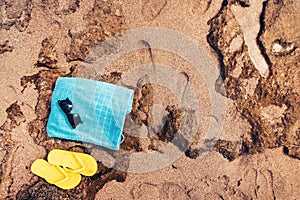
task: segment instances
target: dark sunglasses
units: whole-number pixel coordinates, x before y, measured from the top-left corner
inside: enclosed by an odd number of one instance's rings
[[[78,125],[83,122],[82,121],[79,115],[80,114],[74,113],[70,113],[72,109],[73,105],[69,98],[64,99],[66,100],[58,100],[58,103],[63,112],[65,113],[69,122],[71,126],[75,129],[77,125]]]

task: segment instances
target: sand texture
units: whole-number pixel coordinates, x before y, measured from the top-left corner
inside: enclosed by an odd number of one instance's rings
[[[98,0],[21,0],[17,1],[0,0],[0,88],[0,199],[32,200],[37,199],[177,199],[300,199],[300,78],[300,1],[296,0]],[[125,137],[119,151],[113,151],[92,144],[48,137],[46,128],[55,81],[60,77],[82,77],[115,84],[135,90],[131,114],[126,119],[123,133]],[[47,157],[47,153],[55,148],[88,153],[96,158],[99,170],[93,177],[83,177],[81,183],[74,189],[62,190],[33,174],[29,169],[34,160]],[[127,34],[137,34],[130,39]],[[133,46],[130,40],[137,41]]]

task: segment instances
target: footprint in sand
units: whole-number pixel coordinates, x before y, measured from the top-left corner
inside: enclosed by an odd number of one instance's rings
[[[167,0],[141,0],[142,10],[142,14],[143,14],[145,19],[150,21],[153,20],[158,17],[167,4]]]
[[[178,184],[171,182],[166,182],[161,185],[161,189],[160,192],[163,199],[180,199],[182,200],[189,199],[189,195],[188,197],[187,193],[184,188],[183,188]]]
[[[174,199],[178,199],[182,200],[189,199],[189,197],[185,189],[180,186],[179,184],[172,182],[165,182],[160,184],[142,183],[134,187],[131,192],[133,199],[144,200],[161,200]]]
[[[157,185],[148,183],[140,183],[142,184],[138,185],[132,189],[132,195],[133,199],[142,200],[157,200],[161,199],[159,189]]]

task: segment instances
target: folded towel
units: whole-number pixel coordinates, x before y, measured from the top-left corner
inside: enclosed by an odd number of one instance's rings
[[[122,134],[125,117],[131,110],[134,92],[134,91],[126,88],[103,82],[80,78],[58,78],[52,95],[51,110],[47,125],[47,132],[50,137],[55,137],[92,143],[115,150],[118,150],[123,138]],[[65,100],[67,97],[72,103],[72,109],[69,113],[77,113],[80,117],[82,121],[76,128],[72,128],[66,115],[58,104],[58,100]]]

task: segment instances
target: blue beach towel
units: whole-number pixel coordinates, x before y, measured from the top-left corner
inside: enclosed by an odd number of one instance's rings
[[[103,82],[80,78],[58,78],[52,95],[51,110],[47,125],[47,130],[48,136],[92,143],[98,145],[115,150],[118,150],[123,138],[122,134],[125,117],[131,110],[134,92],[134,91],[126,88]],[[66,98],[70,99],[73,105],[71,113],[78,113],[82,121],[76,128],[72,128],[68,120],[66,115],[59,106],[58,100],[65,100]]]

